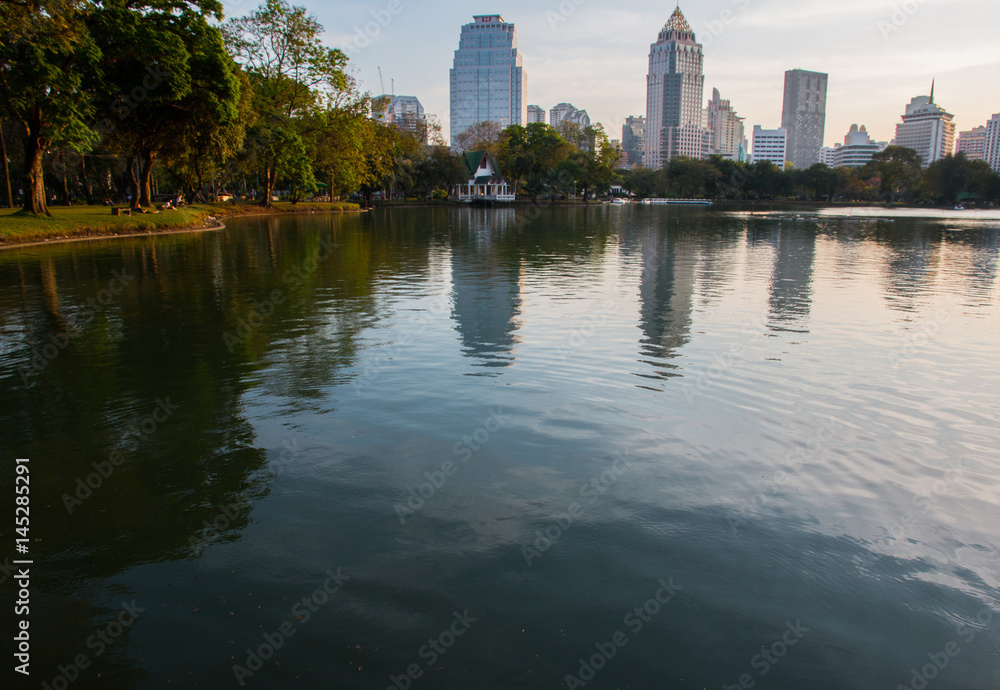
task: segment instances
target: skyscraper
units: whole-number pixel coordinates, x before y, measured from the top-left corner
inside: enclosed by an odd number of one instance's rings
[[[629,166],[638,165],[643,166],[645,129],[646,121],[645,117],[637,116],[630,116],[626,120],[623,126],[622,135],[622,146],[624,151],[627,156],[627,162]]]
[[[704,158],[708,156],[709,134],[702,122],[702,100],[704,83],[702,46],[696,42],[695,34],[678,6],[660,32],[656,43],[651,45],[647,81],[647,114],[645,136],[644,166],[657,169],[676,156]]]
[[[743,121],[732,108],[729,100],[723,100],[718,89],[713,89],[713,98],[708,103],[706,110],[706,118],[710,136],[709,153],[715,155],[719,155],[734,160],[745,160],[745,131]]]
[[[559,124],[565,121],[573,122],[583,127],[590,126],[591,122],[586,110],[580,110],[575,108],[572,104],[566,103],[560,103],[551,109],[549,115],[549,124],[553,127],[558,128]]]
[[[475,22],[462,26],[459,49],[455,52],[454,65],[450,72],[450,133],[452,142],[471,125],[485,121],[493,121],[504,127],[514,124],[525,124],[527,120],[527,75],[523,68],[523,55],[519,52],[515,24],[506,22],[500,15],[483,15],[473,17]]]
[[[544,109],[537,105],[527,105],[527,117],[526,124],[535,123],[546,123],[546,114]]]
[[[955,131],[953,115],[934,103],[934,88],[932,83],[931,96],[919,96],[912,99],[896,128],[896,133],[893,145],[914,149],[921,157],[923,167],[927,167],[933,162],[943,158],[953,151]]]
[[[797,168],[804,169],[818,162],[824,139],[828,78],[827,74],[796,69],[785,72],[784,97],[781,126],[788,132],[786,159]]]
[[[392,124],[401,129],[423,138],[425,143],[427,137],[426,118],[424,108],[417,97],[411,96],[399,96],[385,94],[376,99],[385,106],[383,111],[372,113],[375,119]]]
[[[1000,113],[993,115],[986,125],[986,130],[983,159],[987,162],[994,171],[1000,173]]]

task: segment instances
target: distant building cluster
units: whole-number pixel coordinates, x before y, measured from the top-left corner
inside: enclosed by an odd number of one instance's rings
[[[829,75],[797,68],[785,72],[780,128],[770,129],[755,124],[749,142],[743,119],[716,88],[710,100],[704,102],[704,49],[678,5],[661,30],[649,51],[645,114],[627,117],[617,141],[621,165],[659,168],[677,156],[701,159],[716,155],[735,161],[770,161],[782,169],[791,166],[802,169],[821,162],[832,167],[861,167],[891,144],[916,150],[925,167],[949,154],[961,152],[971,159],[983,160],[1000,173],[1000,113],[984,125],[956,134],[953,115],[935,102],[933,84],[930,96],[916,96],[906,107],[891,142],[873,142],[865,126],[853,125],[841,144],[824,148]],[[450,75],[451,141],[474,124],[489,120],[502,126],[547,123],[555,128],[568,121],[586,127],[592,123],[587,111],[565,101],[547,110],[527,103],[527,75],[518,45],[516,27],[499,15],[474,15],[473,22],[463,26]],[[389,119],[405,129],[425,117],[416,97],[392,96]]]
[[[401,96],[384,94],[376,99],[376,103],[382,103],[383,107],[376,107],[373,115],[375,119],[394,125],[400,129],[412,133],[426,143],[427,139],[427,122],[424,108],[417,97],[411,96]]]

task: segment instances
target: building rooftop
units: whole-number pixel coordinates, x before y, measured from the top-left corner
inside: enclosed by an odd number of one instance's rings
[[[664,31],[681,31],[691,33],[693,32],[691,27],[680,9],[679,4],[664,27]]]

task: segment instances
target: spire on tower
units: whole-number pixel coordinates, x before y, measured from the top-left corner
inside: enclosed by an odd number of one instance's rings
[[[935,83],[936,79],[932,79],[932,88],[930,94],[930,103],[934,105],[934,97]]]

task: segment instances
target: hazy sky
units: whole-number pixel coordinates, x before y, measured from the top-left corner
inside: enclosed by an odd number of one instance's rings
[[[705,49],[705,101],[715,86],[745,120],[748,137],[754,125],[780,126],[784,70],[798,68],[830,73],[825,144],[840,143],[852,123],[865,124],[876,140],[890,140],[901,113],[914,95],[928,95],[932,78],[937,78],[936,101],[953,114],[960,131],[983,124],[994,113],[1000,113],[1000,0],[682,0],[680,6]],[[528,102],[547,109],[564,100],[587,110],[593,121],[603,123],[612,138],[619,138],[625,116],[645,114],[645,84],[649,47],[675,7],[674,1],[508,0],[493,2],[391,0],[345,1],[329,4],[314,0],[291,0],[308,6],[326,28],[326,40],[335,47],[350,48],[351,64],[364,90],[381,93],[377,68],[381,66],[387,89],[394,78],[396,93],[419,97],[428,114],[438,115],[447,136],[449,115],[449,73],[462,25],[472,21],[473,14],[499,14],[516,25],[528,81]],[[255,0],[231,0],[228,12],[235,15],[257,4]],[[359,50],[355,37],[367,27],[376,36]]]

